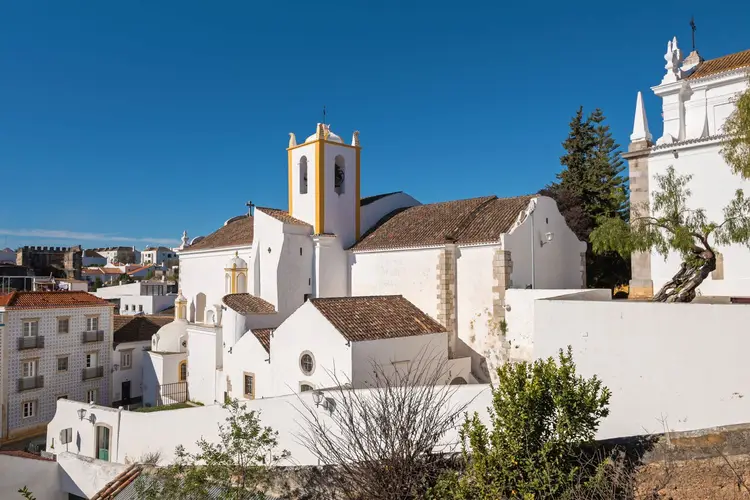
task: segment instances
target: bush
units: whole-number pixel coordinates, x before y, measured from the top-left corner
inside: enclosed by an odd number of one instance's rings
[[[477,414],[467,416],[460,432],[462,442],[463,472],[446,473],[432,492],[432,498],[471,499],[492,499],[513,498],[526,499],[559,498],[602,471],[596,464],[582,465],[583,446],[592,443],[600,420],[608,415],[609,391],[596,376],[586,379],[577,375],[570,346],[566,352],[560,351],[558,360],[550,358],[532,363],[506,364],[498,369],[499,384],[493,388],[493,403],[489,410],[491,429],[484,425]]]

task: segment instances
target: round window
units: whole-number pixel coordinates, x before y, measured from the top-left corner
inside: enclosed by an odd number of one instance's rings
[[[300,357],[300,367],[302,371],[306,375],[310,375],[314,372],[315,366],[314,359],[311,353],[305,351]]]

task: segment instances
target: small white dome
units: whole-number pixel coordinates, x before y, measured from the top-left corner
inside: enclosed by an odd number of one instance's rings
[[[340,136],[339,136],[330,131],[330,125],[323,124],[324,132],[328,134],[324,139],[330,142],[344,143]],[[317,140],[317,133],[308,137],[304,142],[311,142]]]
[[[236,252],[234,257],[233,257],[227,262],[226,269],[231,269],[236,267],[238,269],[247,269],[247,263],[243,259],[238,256],[238,252]]]
[[[181,344],[182,339],[187,339],[187,329],[188,323],[184,320],[176,320],[161,327],[152,338],[152,350],[158,352],[182,352],[186,350]]]

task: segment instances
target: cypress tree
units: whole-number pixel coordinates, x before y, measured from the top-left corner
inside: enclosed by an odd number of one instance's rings
[[[580,107],[570,122],[569,136],[562,143],[565,153],[559,160],[563,168],[557,175],[557,181],[547,186],[540,194],[552,197],[571,228],[578,238],[587,242],[587,287],[611,288],[628,282],[630,274],[628,262],[617,253],[611,252],[596,254],[592,253],[589,237],[601,218],[620,218],[627,221],[629,209],[626,179],[622,174],[625,168],[618,145],[615,141],[602,111],[598,109],[584,117],[584,108]]]

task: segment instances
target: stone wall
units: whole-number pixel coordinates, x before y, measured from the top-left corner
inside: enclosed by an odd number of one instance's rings
[[[629,144],[629,151],[622,156],[628,161],[629,171],[630,193],[630,215],[631,221],[638,215],[637,210],[642,207],[649,208],[649,178],[648,159],[651,149],[650,141],[643,140]],[[630,298],[649,298],[653,296],[653,285],[651,269],[651,257],[650,252],[636,252],[631,255],[631,278],[629,292]]]
[[[438,256],[437,271],[437,281],[438,321],[445,326],[449,334],[449,357],[453,357],[456,353],[457,341],[457,320],[456,313],[457,309],[456,296],[456,291],[457,275],[456,271],[457,249],[456,244],[448,243]]]

